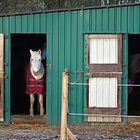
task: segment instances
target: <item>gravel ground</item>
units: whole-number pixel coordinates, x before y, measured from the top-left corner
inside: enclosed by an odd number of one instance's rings
[[[71,126],[69,127],[70,129],[77,138],[77,139],[82,140],[140,140],[140,122],[132,122],[124,125],[117,124],[113,124],[95,125],[91,125]],[[51,127],[44,124],[12,124],[9,126],[0,126],[0,140],[59,140],[59,138],[60,128],[55,126]]]

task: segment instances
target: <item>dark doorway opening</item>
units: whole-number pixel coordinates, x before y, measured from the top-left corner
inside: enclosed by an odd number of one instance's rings
[[[140,85],[139,87],[140,83],[140,35],[138,34],[130,34],[128,37],[128,82],[129,84],[133,84],[135,86],[129,87],[128,88],[128,114],[131,115],[138,115],[139,117],[140,113]]]
[[[41,49],[42,53],[43,61],[44,66],[46,63],[46,35],[44,34],[11,34],[11,114],[14,115],[29,115],[29,110],[30,106],[29,97],[30,96],[25,93],[25,79],[26,81],[25,74],[25,70],[28,63],[29,63],[30,53],[29,49],[31,49],[34,51]],[[34,111],[35,115],[37,115],[39,114],[38,109],[38,101],[36,96],[35,98]],[[44,110],[46,110],[46,96],[44,96]]]

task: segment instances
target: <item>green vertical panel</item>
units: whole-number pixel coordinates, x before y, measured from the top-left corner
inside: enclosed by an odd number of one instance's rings
[[[65,27],[64,25],[65,29],[64,27],[65,34],[64,32],[65,36],[65,43],[64,41],[65,45],[65,53],[64,51],[65,55],[65,67],[68,68],[69,72],[70,70],[70,61],[71,63],[70,59],[71,51],[70,53],[71,47],[71,12],[65,12]]]
[[[139,32],[140,34],[140,19],[140,14],[138,16],[139,16],[138,18],[139,20],[138,24],[139,23],[138,25],[139,29],[138,33]],[[140,13],[140,6],[139,7],[139,13]]]
[[[33,28],[35,33],[39,33],[40,29],[40,14],[34,14],[33,17],[34,21],[33,19],[34,28]]]
[[[133,26],[134,28],[134,11],[133,7],[130,7],[129,5],[128,10],[128,31],[129,33],[133,33],[133,28],[134,30]]]
[[[52,32],[53,34],[52,19],[52,13],[48,13],[47,16],[47,64],[48,62],[47,69],[47,79],[46,77],[47,81],[47,97],[46,108],[47,120],[48,122],[46,123],[51,124],[53,124],[52,119],[53,115],[52,117],[52,104],[54,103],[52,99],[53,98],[52,95],[52,87],[53,89],[52,82],[52,58],[53,60],[52,51],[53,39]]]
[[[119,33],[121,32],[121,7],[117,7],[116,10],[116,32]]]
[[[21,33],[22,26],[20,25],[22,25],[21,22],[21,16],[16,16],[16,23],[14,24],[16,24],[15,28],[16,26],[16,31],[17,33]]]
[[[53,49],[53,61],[52,65],[53,77],[52,86],[53,84],[52,89],[52,98],[53,96],[52,102],[53,100],[52,109],[52,113],[53,117],[52,117],[54,125],[55,124],[56,124],[58,120],[57,121],[58,117],[58,103],[59,105],[58,98],[58,79],[59,81],[58,76],[58,65],[59,67],[58,50],[59,52],[58,47],[59,42],[58,38],[59,40],[58,35],[58,13],[53,13],[53,47],[52,45]]]
[[[83,59],[84,65],[83,63],[84,69],[84,77],[83,80],[84,78],[84,83],[87,83],[87,79],[86,74],[88,73],[87,68],[87,60],[86,62],[87,58],[87,44],[86,40],[87,42],[86,38],[86,34],[84,34],[84,39],[83,37],[84,43],[83,47],[84,45],[84,50],[83,54],[84,60]],[[84,87],[84,102],[85,100],[84,107],[84,113],[87,113],[87,88],[89,87],[85,86]]]
[[[79,74],[77,75],[79,79],[80,80],[76,81],[82,83],[83,81],[83,64],[84,60],[83,53],[84,48],[83,37],[83,33],[82,35],[83,29],[83,11],[79,11],[78,14],[78,18],[77,16],[78,21],[77,30],[78,31],[77,38],[78,36],[77,41],[78,41],[77,44],[77,71],[79,71]],[[84,101],[85,103],[84,97],[83,86],[77,86],[76,99],[77,103],[76,101],[76,112],[79,113],[84,113]],[[76,116],[77,120],[76,119],[77,123],[83,123],[83,116]]]
[[[128,20],[127,22],[128,18],[127,14],[128,12],[127,11],[127,7],[122,7],[121,14],[121,32],[126,33],[127,32],[128,24]]]
[[[114,8],[110,8],[109,11],[109,32],[112,33],[115,31],[115,12]]]
[[[0,32],[4,31],[3,30],[3,21],[1,16],[0,21]]]
[[[102,31],[102,24],[103,26],[102,19],[102,9],[98,9],[96,13],[96,32],[101,33]]]
[[[31,15],[26,16],[28,17],[28,21],[27,19],[28,23],[28,32],[33,33],[34,29],[34,17],[35,16]]]
[[[61,100],[62,86],[61,82],[62,84],[62,71],[64,70],[65,64],[65,53],[64,55],[65,49],[65,44],[64,46],[65,40],[65,34],[64,30],[65,26],[65,22],[64,17],[65,19],[65,13],[63,12],[61,13],[59,13],[59,24],[58,22],[59,26],[59,35],[58,33],[59,37],[59,63],[58,68],[59,66],[58,71],[58,82],[59,80],[58,87],[58,93],[59,91],[58,98],[58,123],[60,123],[61,109],[61,102],[62,104]]]
[[[122,77],[122,84],[127,84],[128,79],[127,75],[128,77],[128,35],[124,35],[123,39],[123,43],[122,52],[123,52],[122,65],[123,66],[122,69],[123,72]],[[128,92],[127,94],[128,87],[124,86],[123,85],[121,92],[122,90],[121,97],[121,114],[123,115],[127,115],[127,112],[128,108],[127,110],[128,102]],[[126,119],[126,118],[122,118],[124,122]]]
[[[23,33],[27,33],[28,29],[28,26],[27,15],[23,15],[22,18],[22,24],[21,22],[22,28],[22,33],[25,32]]]
[[[48,93],[49,93],[47,89],[48,89],[48,74],[49,68],[48,70],[47,64],[49,63],[48,58],[48,34],[46,33],[47,29],[47,14],[40,14],[40,31],[41,33],[45,33],[46,35],[46,41],[43,45],[43,50],[47,53],[46,56],[46,97],[45,95],[46,98],[46,123],[50,123],[51,122],[47,122],[48,120],[48,103],[52,103],[50,102],[48,102],[47,98],[48,100]]]
[[[65,28],[64,29],[65,39],[64,46],[65,44],[65,49],[64,53],[65,57],[65,67],[68,68],[69,73],[71,73],[71,12],[65,12]],[[71,104],[70,103],[70,97],[71,91],[71,87],[69,87],[68,90],[68,111],[69,109]],[[68,115],[68,122],[70,122],[70,118]],[[70,78],[72,77],[69,76],[69,80],[72,80]]]
[[[10,26],[10,30],[9,28],[10,32],[10,33],[14,33],[15,31],[15,18],[16,17],[12,16],[10,18],[9,16]]]
[[[2,18],[3,22],[3,31],[5,35],[6,36],[9,38],[6,38],[4,43],[5,47],[4,50],[4,54],[7,54],[5,55],[4,56],[4,60],[7,65],[7,67],[5,67],[4,73],[6,77],[7,75],[8,79],[5,79],[4,82],[4,100],[5,98],[4,107],[4,118],[5,124],[10,124],[10,46],[9,42],[10,38],[9,31],[9,19],[8,17],[4,17]]]
[[[109,12],[108,8],[104,9],[103,10],[103,26],[102,24],[103,28],[102,27],[103,31],[103,32],[107,33],[109,29]]]
[[[70,70],[71,74],[70,72],[71,77],[71,81],[72,81],[76,80],[76,76],[77,64],[77,11],[73,11],[75,12],[72,12],[71,19],[71,47],[70,45],[71,49],[71,72]],[[70,112],[76,112],[76,98],[77,88],[75,87],[70,87],[71,92],[70,93],[69,95],[70,99]],[[71,123],[76,123],[76,116],[70,116],[70,119]]]
[[[41,14],[40,17],[40,32],[42,33],[46,33],[46,29],[47,25],[46,22],[47,24],[46,19],[46,14]]]
[[[83,20],[84,24],[83,26],[84,28],[84,32],[89,32],[90,30],[89,23],[90,25],[90,19],[89,21],[90,17],[90,10],[84,10],[84,16],[83,14],[84,22]]]
[[[91,28],[94,33],[96,30],[96,10],[95,9],[91,11]],[[83,22],[83,21],[82,20],[82,22]]]
[[[140,31],[140,7],[139,6],[135,6],[137,7],[134,7],[134,31],[135,33],[139,33]]]
[[[71,50],[70,52],[71,48],[71,12],[65,12],[65,24],[64,28],[65,40],[64,44],[65,46],[64,57],[65,55],[65,67],[68,68],[69,74],[71,71],[71,67],[70,69],[71,63],[70,65],[71,59],[70,60],[71,56]],[[71,104],[70,103],[70,99],[71,89],[69,86],[68,91],[68,97],[69,95],[68,100],[68,111],[69,109]],[[68,122],[70,122],[70,118],[68,115]],[[70,77],[69,75],[69,80],[71,80]]]
[[[11,57],[11,50],[12,48],[11,48],[11,33],[15,33],[16,32],[16,27],[15,26],[17,25],[15,23],[16,23],[16,20],[15,20],[16,19],[15,16],[9,17],[9,33],[10,33],[9,41],[10,43],[9,43],[9,49],[7,50],[8,52],[5,52],[5,54],[10,54]],[[11,90],[9,92],[10,93],[10,99],[9,100],[10,100],[9,102],[11,102]],[[10,74],[11,74],[11,65],[9,69],[10,70]],[[10,84],[11,84],[11,82],[9,82],[9,88],[10,88]],[[8,61],[11,63],[11,60]],[[9,79],[9,81],[12,81]],[[9,76],[11,78],[11,76]],[[11,58],[10,58],[11,59]],[[10,113],[11,113],[11,112]],[[11,114],[10,114],[11,115]],[[11,121],[11,120],[10,121]]]

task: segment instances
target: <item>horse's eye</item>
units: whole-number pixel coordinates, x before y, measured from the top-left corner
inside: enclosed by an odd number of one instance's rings
[[[33,61],[32,57],[31,60],[32,61]]]
[[[41,59],[38,60],[41,61]]]

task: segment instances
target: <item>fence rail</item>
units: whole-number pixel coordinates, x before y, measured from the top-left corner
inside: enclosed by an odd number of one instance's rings
[[[65,140],[67,136],[68,135],[71,140],[76,140],[76,138],[70,130],[67,125],[67,115],[72,116],[76,116],[93,117],[100,117],[104,118],[106,117],[111,118],[109,117],[114,117],[114,119],[121,118],[131,118],[140,119],[140,116],[132,115],[125,115],[117,114],[119,115],[115,114],[98,114],[94,113],[94,114],[85,113],[69,112],[68,99],[68,86],[71,85],[88,85],[88,83],[83,83],[73,82],[69,82],[68,70],[66,68],[62,74],[62,107],[61,112],[62,110],[61,115],[61,125],[60,140]],[[132,84],[118,84],[118,86],[140,86],[140,85]]]

